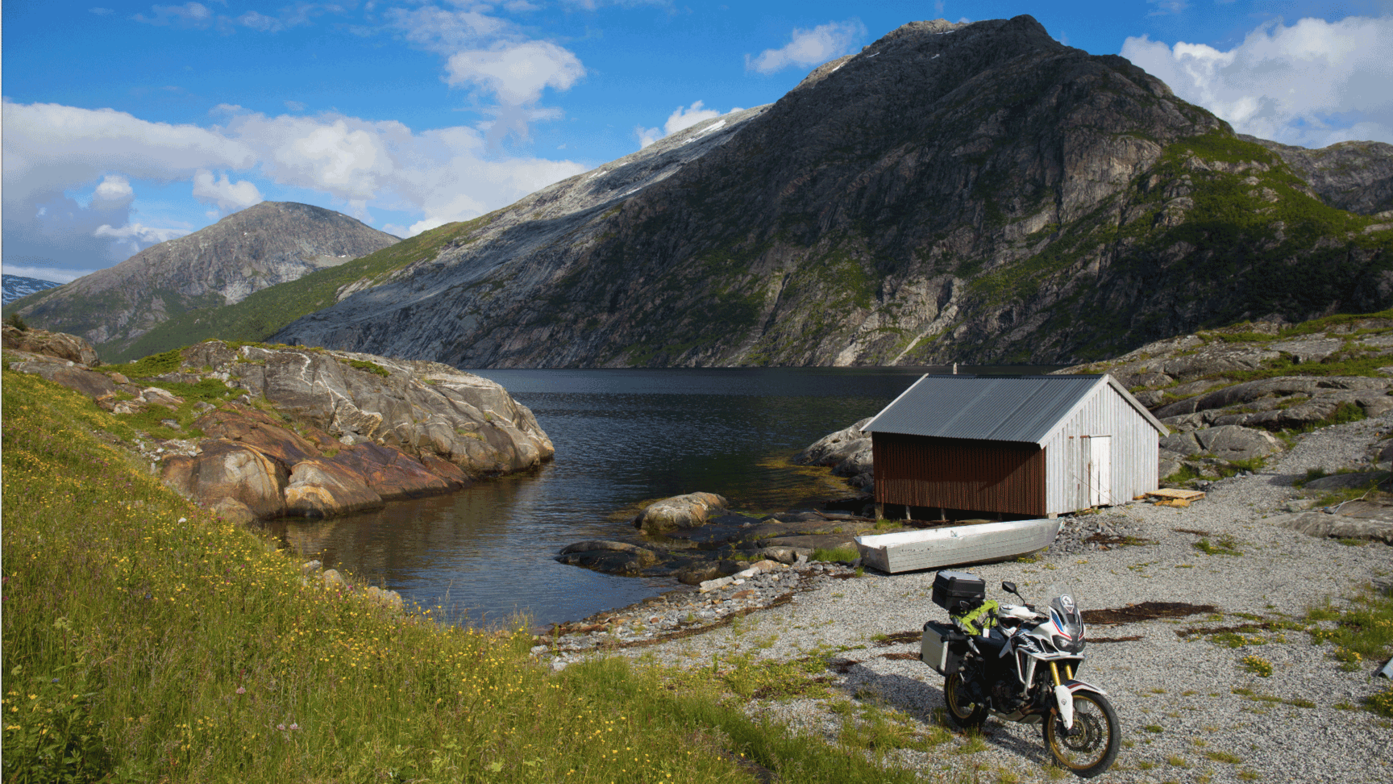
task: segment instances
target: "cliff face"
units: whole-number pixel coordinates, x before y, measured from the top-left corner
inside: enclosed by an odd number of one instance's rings
[[[1174,97],[1165,85],[1119,57],[1095,56],[1058,44],[1030,16],[966,25],[933,22],[905,25],[856,55],[821,66],[778,103],[706,123],[593,172],[559,183],[489,217],[464,240],[280,331],[275,340],[434,359],[463,366],[795,365],[910,364],[953,361],[1062,363],[1101,357],[1201,326],[1275,315],[1295,321],[1334,310],[1377,310],[1393,299],[1393,222],[1337,208],[1372,211],[1384,203],[1358,194],[1390,185],[1388,145],[1359,145],[1368,184],[1335,173],[1353,157],[1341,152],[1293,153],[1239,138],[1219,119]]]
[[[80,335],[92,342],[108,359],[146,331],[173,316],[197,308],[235,303],[257,290],[296,279],[315,270],[334,266],[395,243],[399,240],[340,213],[298,203],[264,202],[232,215],[199,232],[152,246],[119,264],[84,277],[69,284],[25,298],[6,310],[17,312],[37,326]]]

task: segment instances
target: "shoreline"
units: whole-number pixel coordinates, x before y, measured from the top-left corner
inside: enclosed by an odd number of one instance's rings
[[[1285,529],[1294,481],[1311,468],[1333,469],[1362,463],[1369,445],[1393,428],[1391,415],[1306,433],[1266,471],[1214,482],[1205,498],[1185,510],[1135,502],[1069,518],[1066,547],[1051,547],[1032,559],[964,567],[988,580],[988,597],[1000,599],[1000,580],[1015,579],[1028,600],[1039,601],[1055,583],[1073,582],[1085,610],[1123,609],[1151,601],[1215,606],[1219,612],[1093,626],[1084,677],[1110,693],[1122,723],[1124,749],[1105,780],[1118,782],[1276,780],[1298,782],[1393,780],[1386,749],[1393,736],[1393,722],[1357,706],[1389,684],[1372,676],[1383,661],[1364,661],[1351,672],[1341,669],[1329,644],[1315,645],[1306,632],[1281,629],[1324,601],[1343,607],[1366,585],[1393,591],[1393,547],[1378,541],[1356,545]],[[862,578],[843,565],[844,577],[800,579],[788,602],[747,612],[741,618],[639,645],[591,646],[582,650],[532,649],[555,668],[613,654],[680,670],[734,661],[767,665],[827,658],[830,695],[752,699],[746,714],[785,722],[793,732],[835,741],[873,711],[883,711],[921,736],[941,736],[942,678],[917,660],[918,628],[944,613],[928,601],[934,571],[889,576],[868,570]],[[962,766],[1013,772],[1015,782],[1051,781],[1051,770],[1036,727],[989,720],[980,740],[956,734],[927,749],[891,749],[886,759],[924,772]],[[1241,662],[1245,656],[1260,657],[1276,670],[1270,678],[1247,672]],[[1212,546],[1227,541],[1235,556]]]

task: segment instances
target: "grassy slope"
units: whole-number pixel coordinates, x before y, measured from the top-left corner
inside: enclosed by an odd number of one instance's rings
[[[360,280],[371,279],[376,286],[392,273],[417,261],[432,259],[448,244],[463,244],[469,234],[486,226],[492,220],[490,215],[472,220],[447,224],[360,258],[255,292],[237,304],[199,309],[179,314],[160,324],[123,348],[114,344],[105,344],[97,348],[105,360],[114,362],[125,361],[214,338],[238,341],[261,341],[303,316],[335,304],[339,290]]]
[[[1121,197],[1140,217],[1118,227],[1115,199],[1106,200],[1096,211],[1063,226],[1056,240],[1026,260],[993,270],[972,280],[968,291],[988,302],[1016,302],[1027,305],[1048,288],[1065,288],[1081,259],[1112,254],[1116,262],[1132,267],[1136,280],[1156,280],[1160,263],[1168,250],[1184,244],[1201,250],[1165,271],[1165,286],[1213,293],[1217,306],[1203,327],[1217,327],[1241,319],[1244,313],[1284,312],[1291,316],[1319,312],[1335,301],[1349,306],[1356,293],[1381,271],[1393,268],[1393,228],[1364,233],[1364,229],[1387,221],[1330,207],[1300,190],[1305,184],[1277,156],[1259,145],[1216,131],[1169,144],[1155,165],[1137,177]],[[1083,326],[1091,337],[1081,356],[1100,359],[1135,348],[1139,341],[1131,334],[1138,325],[1131,312],[1057,306],[1036,334]],[[1193,204],[1182,223],[1173,227],[1155,226],[1169,188],[1187,178]],[[1253,164],[1237,172],[1186,166],[1191,157],[1216,165]],[[1350,259],[1355,250],[1379,254],[1363,265]],[[1264,201],[1255,191],[1263,186],[1277,196],[1274,202]],[[1251,176],[1258,185],[1244,183]]]
[[[5,781],[462,781],[752,781],[749,759],[791,781],[910,781],[912,775],[868,763],[865,746],[847,751],[745,719],[738,708],[747,687],[769,673],[749,666],[714,677],[674,677],[608,660],[551,673],[527,656],[531,635],[437,627],[426,613],[396,616],[353,594],[302,583],[296,565],[253,532],[221,522],[165,488],[111,442],[132,438],[130,427],[96,408],[88,399],[37,378],[7,370],[3,374],[3,728]],[[784,689],[801,689],[806,673],[775,677]]]

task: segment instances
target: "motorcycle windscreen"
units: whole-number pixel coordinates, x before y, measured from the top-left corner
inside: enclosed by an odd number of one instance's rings
[[[1066,587],[1058,589],[1050,603],[1049,610],[1050,619],[1058,630],[1053,641],[1057,648],[1066,652],[1079,652],[1084,646],[1085,629],[1075,590]]]

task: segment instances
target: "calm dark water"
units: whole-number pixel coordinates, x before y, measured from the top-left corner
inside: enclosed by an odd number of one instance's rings
[[[538,624],[578,619],[602,610],[627,605],[671,587],[668,583],[610,576],[556,563],[552,557],[567,544],[588,538],[611,538],[626,530],[640,502],[692,491],[719,492],[744,511],[778,511],[848,493],[845,484],[824,471],[791,466],[787,459],[824,435],[878,411],[917,379],[924,369],[795,369],[553,370],[473,370],[501,384],[532,411],[557,448],[554,461],[536,472],[486,481],[454,495],[393,503],[380,511],[327,521],[281,523],[274,528],[285,544],[303,555],[401,593],[407,599],[468,624],[503,623],[522,612]]]

